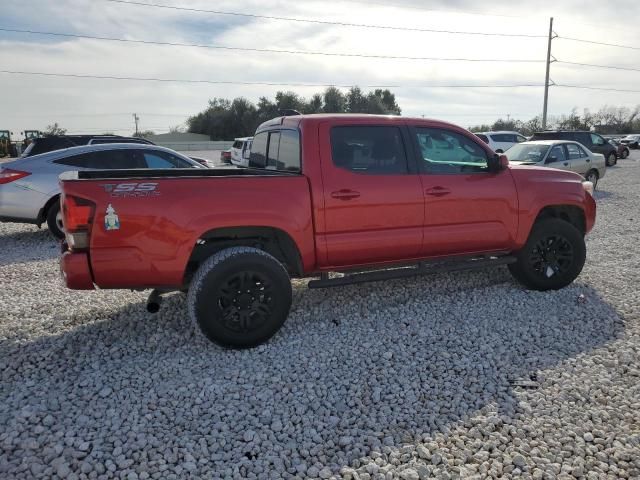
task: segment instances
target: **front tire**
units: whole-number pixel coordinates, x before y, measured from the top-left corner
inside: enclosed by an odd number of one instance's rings
[[[52,235],[58,239],[62,239],[66,236],[63,229],[62,219],[62,215],[59,200],[57,200],[48,208],[46,220],[48,227]]]
[[[541,291],[560,289],[572,283],[581,272],[585,262],[586,254],[586,248],[583,235],[571,224],[563,220],[551,218],[537,221],[534,225],[525,246],[516,254],[517,262],[509,265],[509,269],[514,278],[526,288]]]
[[[283,265],[271,255],[258,249],[249,247],[231,247],[216,253],[206,260],[198,269],[190,285],[187,300],[190,317],[208,339],[224,347],[239,348],[251,348],[266,342],[279,330],[288,316],[292,299],[292,289],[289,276]]]
[[[615,153],[613,152],[611,152],[606,158],[606,165],[609,166],[613,166],[617,164],[617,157]]]
[[[593,184],[594,191],[595,190],[596,190],[599,177],[597,170],[592,169],[585,175],[585,179]]]

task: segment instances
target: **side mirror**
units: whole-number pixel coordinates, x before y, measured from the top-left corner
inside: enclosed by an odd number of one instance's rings
[[[554,156],[550,156],[546,159],[545,163],[551,163],[556,162],[558,161],[558,157]]]
[[[509,166],[509,161],[507,156],[503,154],[495,154],[489,158],[488,163],[488,170],[491,172],[498,172],[505,169]]]

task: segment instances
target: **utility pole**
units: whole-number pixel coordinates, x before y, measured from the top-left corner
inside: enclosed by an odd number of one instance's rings
[[[133,117],[135,122],[135,136],[138,136],[139,132],[138,127],[139,118],[137,114],[138,113],[133,113]]]
[[[546,130],[547,118],[548,96],[548,92],[550,84],[549,78],[550,74],[551,55],[551,51],[553,36],[553,17],[551,17],[550,20],[548,42],[548,47],[546,63],[546,75],[545,79],[544,102],[543,106],[542,129]]]

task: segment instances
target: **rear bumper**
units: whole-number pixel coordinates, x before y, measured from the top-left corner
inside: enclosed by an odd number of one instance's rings
[[[95,289],[89,264],[89,258],[87,253],[76,253],[66,250],[66,244],[63,244],[63,252],[60,261],[60,269],[62,277],[67,288],[78,290],[91,290]]]

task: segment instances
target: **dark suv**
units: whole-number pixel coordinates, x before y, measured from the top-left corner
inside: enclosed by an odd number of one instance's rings
[[[593,152],[602,154],[605,157],[607,166],[612,166],[616,164],[618,156],[617,152],[617,148],[600,135],[592,132],[586,131],[557,130],[553,131],[536,132],[531,138],[531,140],[568,140],[580,143]]]
[[[130,143],[154,145],[152,142],[143,138],[131,137],[126,137],[114,135],[65,135],[61,136],[54,136],[40,137],[32,139],[27,147],[23,152],[21,157],[26,157],[77,146],[90,145],[118,143]]]

